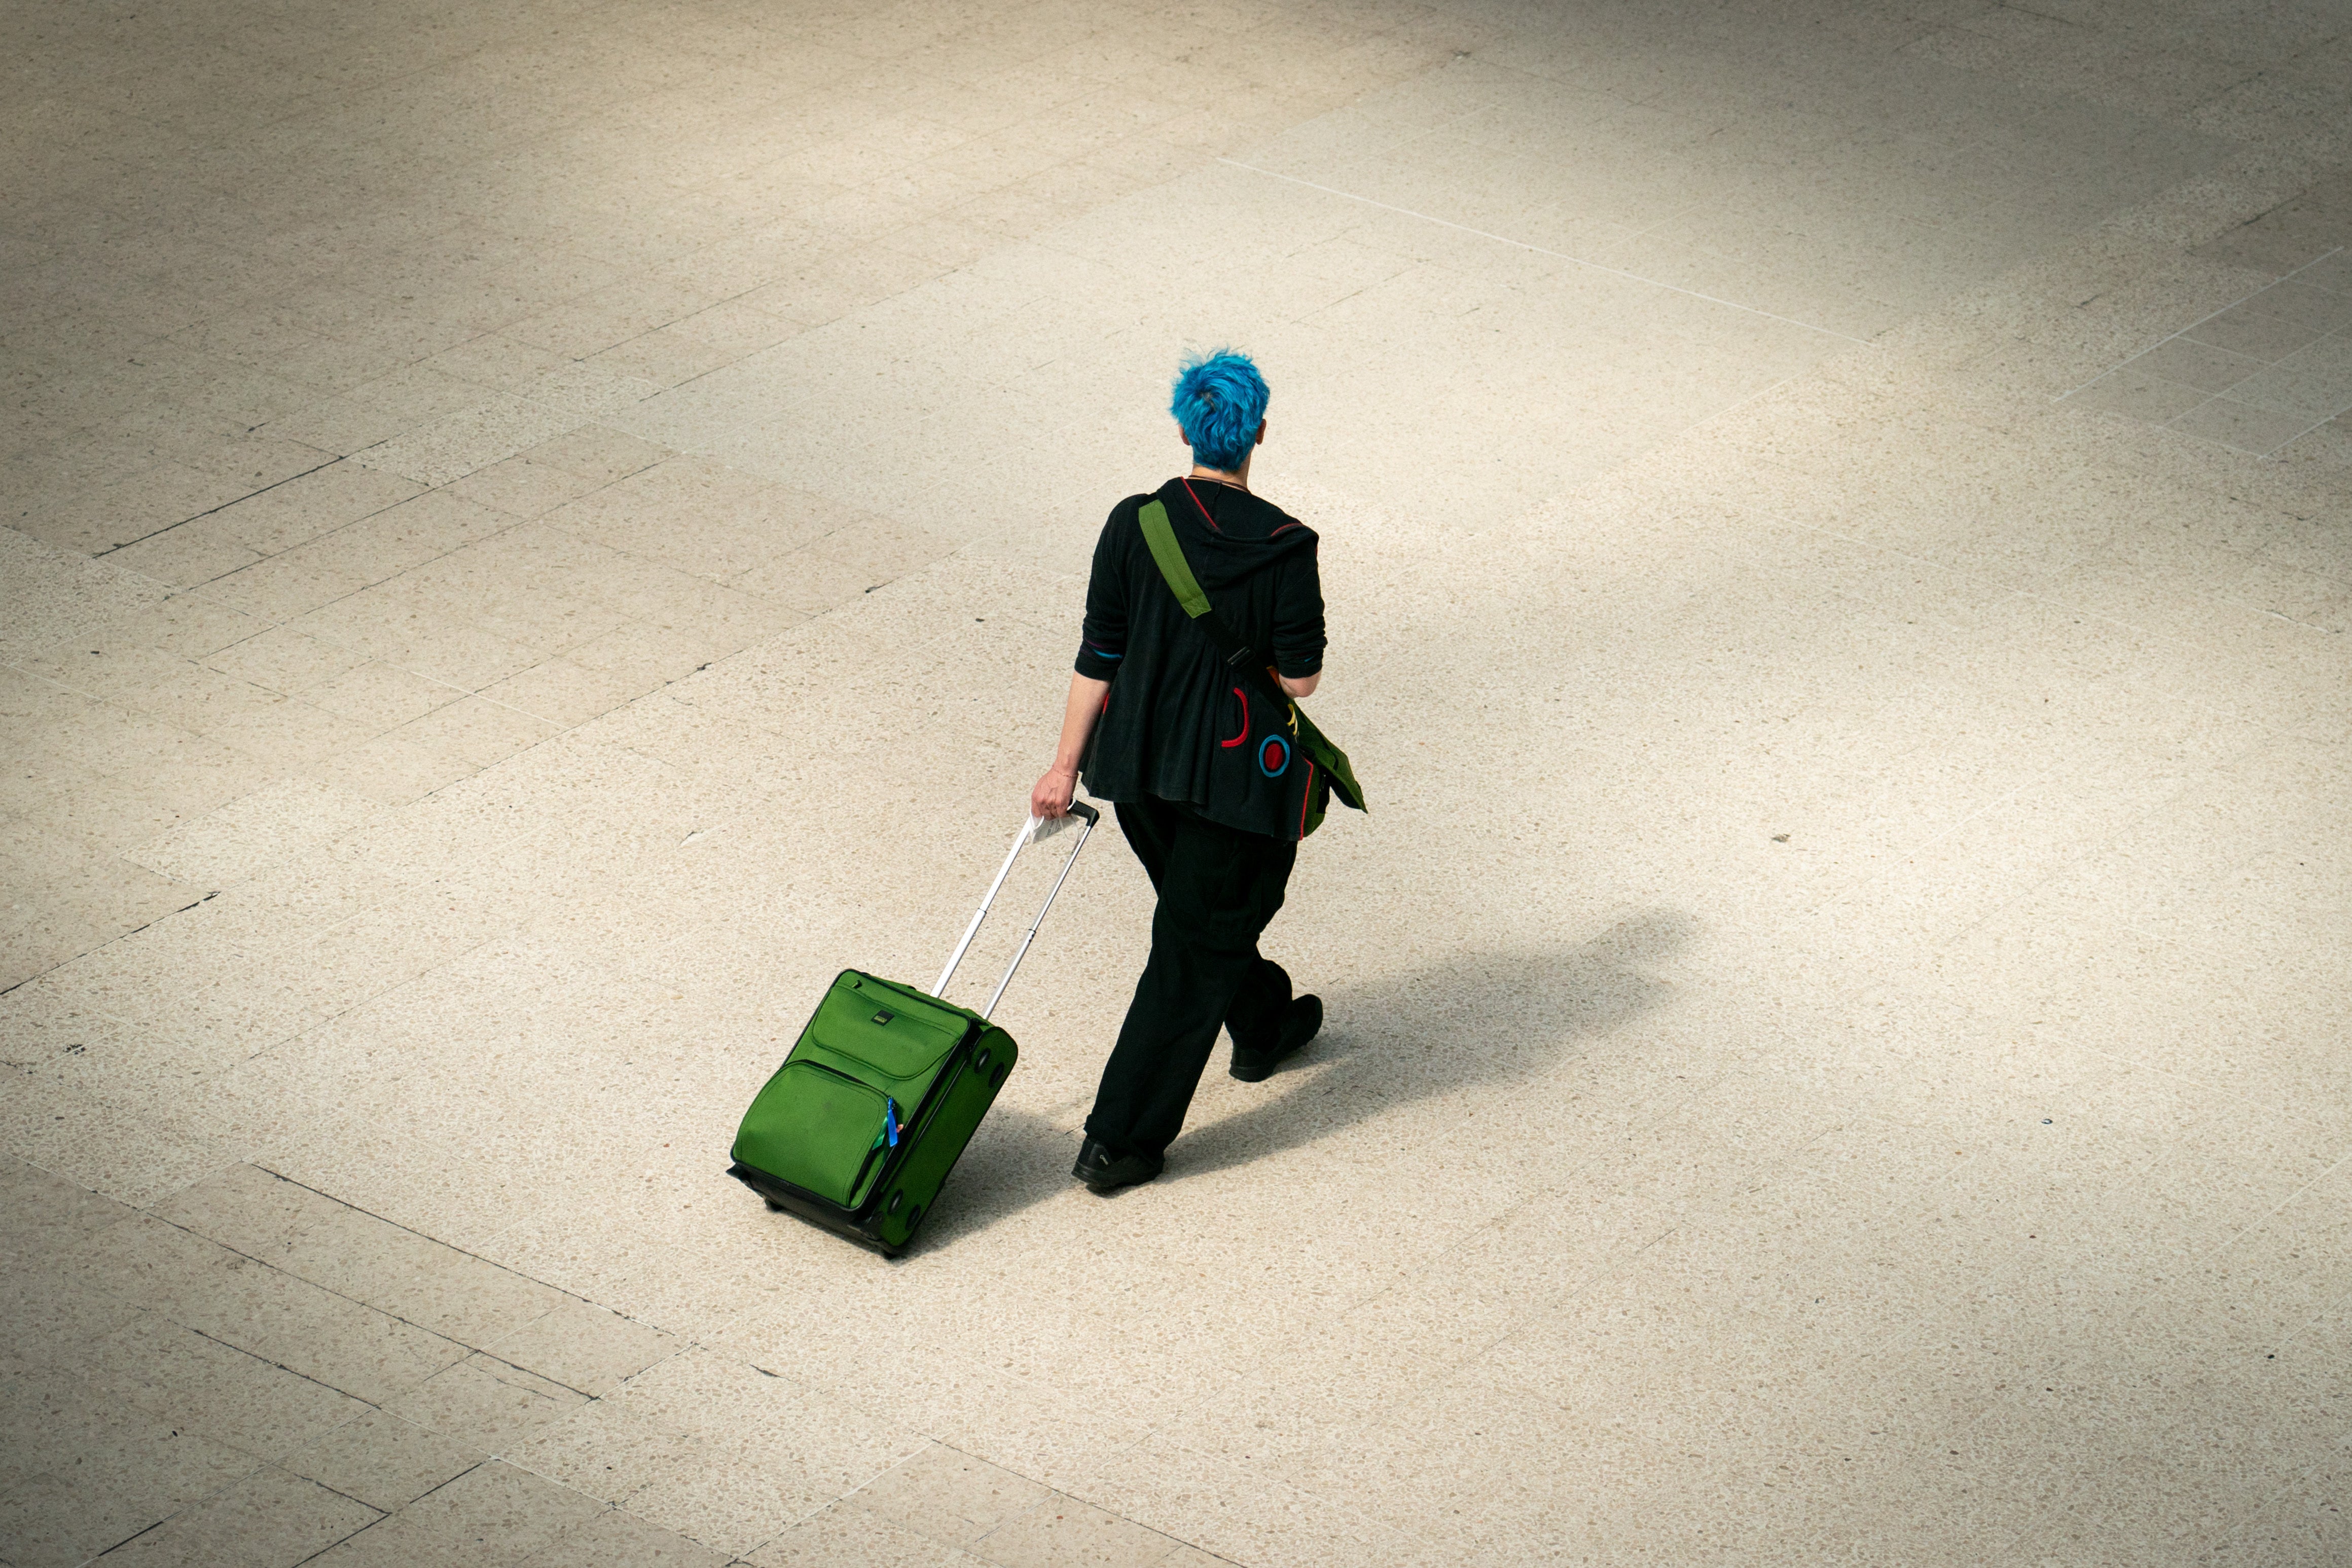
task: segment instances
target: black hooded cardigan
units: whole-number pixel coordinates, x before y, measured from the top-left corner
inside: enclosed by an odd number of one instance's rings
[[[1161,576],[1142,535],[1137,514],[1150,496],[1129,496],[1113,508],[1096,546],[1076,671],[1112,684],[1082,771],[1087,790],[1097,799],[1132,801],[1147,796],[1192,804],[1212,821],[1285,840],[1297,834],[1263,791],[1234,789],[1218,766],[1219,735],[1239,722],[1234,677],[1206,632],[1186,616]],[[1247,491],[1213,481],[1173,479],[1157,492],[1195,576],[1221,618],[1284,676],[1302,677],[1320,671],[1326,641],[1315,532],[1275,506]]]

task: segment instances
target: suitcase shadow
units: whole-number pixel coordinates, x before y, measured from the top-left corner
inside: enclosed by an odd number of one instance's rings
[[[1074,1186],[1070,1169],[1080,1145],[1080,1136],[1036,1113],[999,1102],[991,1111],[956,1166],[915,1243],[902,1255],[902,1260],[943,1249],[1046,1199],[1070,1192]]]
[[[1465,952],[1423,969],[1325,991],[1326,1030],[1294,1061],[1255,1089],[1271,1096],[1234,1114],[1190,1127],[1174,1146],[1160,1186],[1245,1164],[1344,1134],[1352,1126],[1411,1103],[1477,1087],[1498,1088],[1536,1076],[1664,1004],[1675,988],[1643,972],[1685,947],[1694,930],[1689,918],[1673,911],[1650,911],[1627,918],[1582,944],[1556,950]],[[1078,1135],[1034,1113],[1000,1103],[981,1126],[908,1259],[950,1245],[1068,1189]],[[1207,1071],[1223,1074],[1228,1046],[1221,1045]]]

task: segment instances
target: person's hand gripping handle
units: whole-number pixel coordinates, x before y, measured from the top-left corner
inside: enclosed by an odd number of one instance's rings
[[[1033,785],[1028,813],[1040,820],[1053,820],[1066,814],[1076,791],[1080,759],[1107,700],[1110,683],[1074,674],[1066,700],[1065,716],[1053,766]]]

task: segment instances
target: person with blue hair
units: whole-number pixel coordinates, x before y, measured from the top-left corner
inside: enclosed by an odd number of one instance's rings
[[[1080,641],[1055,762],[1031,790],[1031,814],[1048,819],[1066,813],[1081,777],[1089,794],[1108,801],[1157,894],[1150,955],[1103,1075],[1073,1175],[1099,1193],[1150,1180],[1160,1173],[1222,1029],[1232,1036],[1231,1073],[1259,1082],[1316,1035],[1323,1016],[1317,996],[1293,996],[1289,974],[1258,952],[1258,939],[1283,903],[1306,821],[1298,792],[1314,769],[1294,757],[1295,718],[1286,730],[1281,698],[1303,698],[1318,687],[1326,643],[1315,532],[1250,489],[1250,465],[1266,433],[1267,384],[1247,355],[1223,349],[1182,359],[1170,407],[1192,456],[1191,472],[1113,507],[1095,549]],[[1247,655],[1232,663],[1182,601],[1155,554],[1170,535],[1202,595]],[[1166,529],[1156,547],[1145,530]]]

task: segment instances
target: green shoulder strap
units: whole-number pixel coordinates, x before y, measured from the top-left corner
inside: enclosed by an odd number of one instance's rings
[[[1213,609],[1185,559],[1163,504],[1156,498],[1145,503],[1139,514],[1140,527],[1158,568],[1189,617],[1198,620]]]

